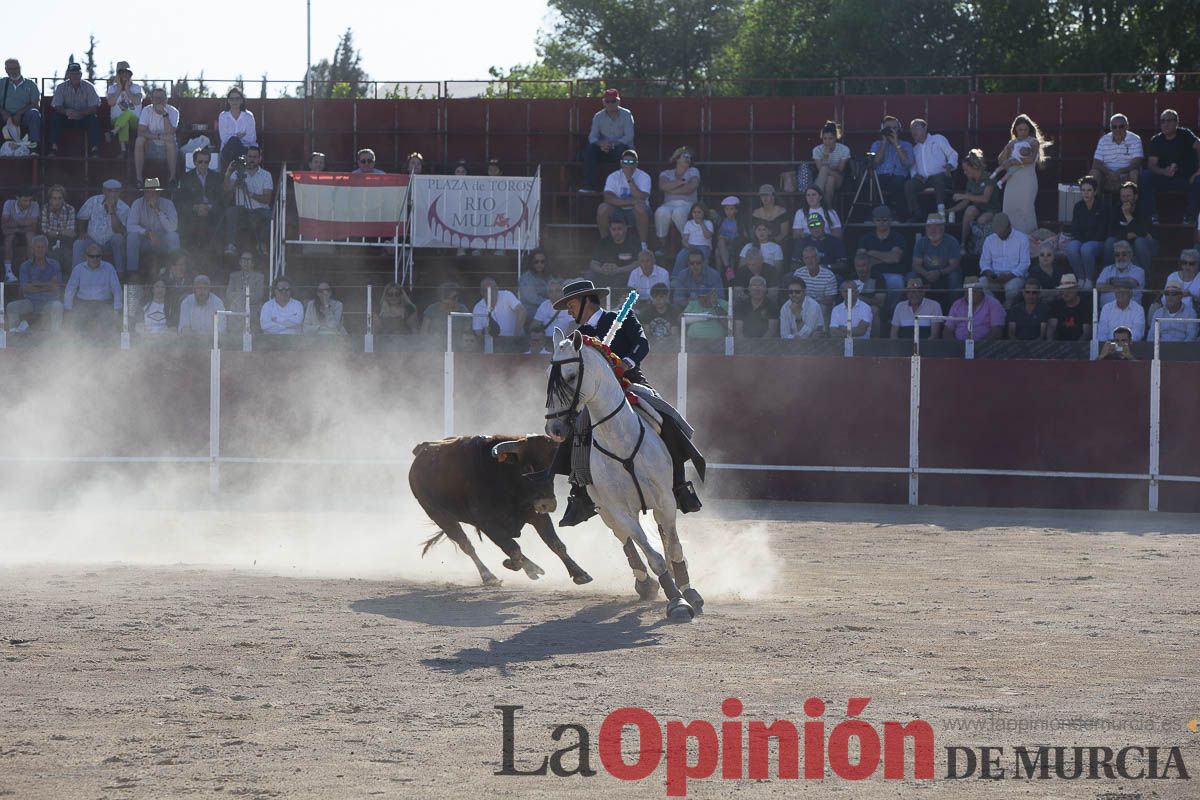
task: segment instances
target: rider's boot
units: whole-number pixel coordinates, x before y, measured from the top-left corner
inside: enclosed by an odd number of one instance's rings
[[[566,510],[563,517],[559,523],[559,527],[570,527],[585,521],[597,513],[596,507],[587,491],[587,487],[583,485],[572,484],[572,488],[569,496]]]
[[[673,490],[678,509],[683,513],[690,513],[698,511],[702,508],[702,504],[696,493],[693,485],[691,481],[684,481],[681,483],[677,483]]]

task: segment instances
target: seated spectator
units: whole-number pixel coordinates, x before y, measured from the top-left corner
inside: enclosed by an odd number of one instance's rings
[[[170,328],[167,310],[167,288],[165,280],[157,279],[153,285],[151,299],[142,308],[142,317],[141,332],[148,334],[158,334],[167,332]]]
[[[107,136],[110,141],[115,136],[119,141],[121,157],[126,157],[128,150],[128,143],[133,133],[137,130],[144,101],[142,87],[132,81],[132,72],[128,61],[119,61],[116,66],[116,75],[108,83],[106,97],[110,109],[111,129]]]
[[[407,156],[406,163],[406,170],[409,175],[420,175],[424,173],[425,165],[425,161],[423,156],[420,152],[414,151]]]
[[[840,276],[848,273],[849,269],[847,262],[845,248],[841,239],[827,235],[823,218],[816,214],[811,214],[808,221],[810,234],[805,241],[804,247],[814,247],[818,252],[819,260],[821,264],[829,267],[835,274]],[[796,258],[793,263],[798,267],[803,258]]]
[[[639,320],[647,337],[651,339],[663,339],[677,337],[679,333],[680,309],[671,303],[670,288],[664,283],[654,285],[651,289],[649,301],[638,314]]]
[[[826,233],[834,237],[840,238],[843,233],[843,227],[837,212],[831,208],[826,208],[826,200],[822,190],[814,186],[810,186],[805,192],[805,201],[795,213],[792,225],[792,235],[794,242],[803,239],[811,234],[810,220],[815,215],[821,219]]]
[[[536,249],[530,253],[527,268],[523,270],[518,283],[518,290],[519,298],[526,308],[527,318],[531,318],[548,296],[548,283],[554,276],[548,269],[548,257],[544,250]]]
[[[81,129],[86,130],[90,157],[99,156],[100,133],[97,115],[100,100],[93,83],[82,79],[82,69],[80,64],[72,62],[67,66],[66,79],[55,88],[52,103],[53,114],[50,119],[49,144],[49,155],[56,155],[58,151],[58,142],[62,128]]]
[[[126,268],[126,243],[127,225],[130,208],[120,197],[122,186],[116,179],[108,179],[102,183],[102,193],[91,197],[82,205],[76,216],[79,234],[72,247],[72,264],[78,264],[83,261],[86,247],[90,244],[98,245],[103,252],[109,255],[118,273],[124,273]]]
[[[1058,289],[1058,297],[1050,303],[1047,325],[1047,339],[1059,341],[1090,341],[1092,331],[1092,308],[1090,295],[1079,291],[1079,280],[1072,272],[1062,275]]]
[[[1119,241],[1114,246],[1113,255],[1114,259],[1113,263],[1103,269],[1097,279],[1096,288],[1100,293],[1099,302],[1102,308],[1114,300],[1114,290],[1116,283],[1120,280],[1129,280],[1135,290],[1134,297],[1140,305],[1141,299],[1141,291],[1145,286],[1145,271],[1133,263],[1133,251],[1129,244]]]
[[[1086,176],[1079,181],[1082,197],[1074,206],[1071,229],[1072,239],[1066,244],[1066,255],[1073,272],[1084,288],[1090,288],[1096,279],[1100,258],[1104,256],[1112,219],[1112,212],[1104,198],[1099,193],[1099,183],[1094,177]]]
[[[1114,329],[1112,340],[1104,342],[1099,353],[1098,360],[1135,360],[1132,349],[1133,334],[1129,326],[1121,325]]]
[[[911,176],[905,184],[906,202],[911,221],[919,223],[924,219],[919,202],[919,195],[929,188],[933,188],[935,204],[939,211],[943,209],[951,194],[953,173],[958,165],[958,155],[942,134],[929,134],[927,121],[917,118],[910,123],[910,131],[913,141],[914,162]]]
[[[822,335],[825,331],[825,318],[821,306],[807,295],[806,281],[799,277],[791,277],[787,285],[789,299],[781,306],[779,314],[779,327],[780,337],[785,340],[798,339],[807,339]]]
[[[114,326],[123,304],[122,289],[113,265],[102,260],[101,248],[90,242],[85,249],[85,261],[73,267],[64,294],[63,305],[73,329],[80,333],[101,335],[113,332]]]
[[[629,226],[635,226],[643,249],[648,249],[649,215],[649,199],[652,187],[650,176],[638,167],[638,156],[635,150],[626,150],[621,154],[620,169],[609,175],[604,186],[603,201],[597,209],[597,224],[602,237],[609,231],[609,222],[613,219],[621,219]]]
[[[736,268],[735,249],[735,242],[746,237],[739,216],[740,200],[734,196],[727,196],[721,201],[722,207],[722,216],[717,226],[716,233],[715,261],[714,265],[720,274],[726,274],[730,268]]]
[[[177,314],[183,299],[194,286],[194,274],[189,267],[185,250],[180,250],[168,256],[166,265],[159,270],[157,277],[165,282],[167,294],[166,295],[168,324],[172,327],[176,327],[178,322]]]
[[[883,278],[889,291],[898,292],[905,287],[905,277],[909,270],[905,260],[907,244],[904,236],[892,228],[892,211],[886,206],[878,206],[871,211],[875,230],[860,240],[859,247],[866,251],[872,270]]]
[[[912,270],[923,278],[928,288],[943,291],[956,292],[961,289],[963,281],[961,266],[961,245],[953,236],[946,234],[946,220],[938,213],[928,215],[925,226],[925,235],[917,239],[913,252]]]
[[[327,161],[325,153],[316,151],[310,153],[308,163],[308,170],[314,172],[325,172],[327,169]]]
[[[696,202],[691,206],[689,219],[685,222],[683,237],[684,247],[677,253],[673,271],[678,272],[686,266],[687,255],[690,249],[697,249],[703,253],[707,264],[712,264],[712,258],[714,235],[714,227],[713,222],[707,218],[707,210],[703,203]]]
[[[242,253],[239,258],[239,269],[230,273],[229,279],[225,296],[230,308],[244,311],[247,297],[247,289],[249,293],[250,313],[257,314],[266,299],[266,287],[264,273],[255,270],[254,255],[248,251]]]
[[[689,339],[718,339],[727,337],[729,309],[725,301],[719,297],[719,289],[695,292],[682,313],[685,315],[709,315],[709,317],[689,316],[686,329]]]
[[[686,269],[672,278],[673,295],[672,301],[678,308],[684,308],[688,306],[696,294],[722,288],[723,284],[720,276],[714,268],[707,267],[703,253],[693,248],[687,252]]]
[[[1097,329],[1097,338],[1102,341],[1111,340],[1117,326],[1125,326],[1129,328],[1134,341],[1142,341],[1145,337],[1145,311],[1139,304],[1132,301],[1135,283],[1131,278],[1118,278],[1115,283],[1112,300],[1102,306],[1099,317]]]
[[[627,235],[628,228],[623,219],[615,218],[609,222],[610,235],[600,240],[596,246],[584,277],[593,281],[596,286],[619,287],[627,284],[629,275],[636,263],[637,254],[641,248]]]
[[[1041,286],[1037,278],[1027,278],[1022,291],[1022,302],[1014,304],[1008,311],[1006,319],[1007,323],[1007,338],[1024,341],[1042,340],[1046,338],[1048,315],[1048,308],[1041,300]]]
[[[156,152],[161,149],[168,167],[168,183],[174,184],[176,177],[178,150],[176,135],[180,122],[178,109],[168,103],[165,89],[156,86],[150,93],[151,104],[141,108],[137,127],[138,135],[134,148],[135,170],[138,184],[143,185],[144,167],[148,146]]]
[[[252,112],[245,108],[245,95],[238,86],[233,86],[227,91],[225,108],[219,115],[217,123],[220,146],[220,163],[227,164],[245,153],[249,147],[258,144],[257,139],[256,121]]]
[[[1164,303],[1156,306],[1150,315],[1147,339],[1153,339],[1155,320],[1161,320],[1159,334],[1160,341],[1168,342],[1195,341],[1200,331],[1198,323],[1183,320],[1196,320],[1196,312],[1191,298],[1187,296],[1184,286],[1177,280],[1169,280],[1163,294]]]
[[[343,303],[334,297],[332,286],[326,281],[321,281],[317,287],[315,297],[307,302],[302,325],[304,334],[334,334],[343,335],[347,334],[343,321]]]
[[[907,218],[908,214],[904,210],[905,187],[915,163],[914,151],[910,143],[900,138],[902,125],[899,119],[890,115],[884,117],[881,126],[880,139],[874,141],[867,155],[873,158],[875,173],[884,196],[885,205],[895,209],[901,209],[901,218]],[[902,278],[898,288],[902,288],[904,284]]]
[[[62,185],[56,184],[48,187],[46,204],[41,211],[41,232],[49,241],[50,255],[61,264],[70,262],[73,254],[73,248],[76,235],[76,209],[65,201],[66,190]]]
[[[376,167],[376,155],[372,148],[363,148],[358,151],[356,155],[356,162],[358,166],[350,174],[385,174],[384,171]]]
[[[137,276],[140,271],[140,262],[143,251],[151,251],[161,255],[173,253],[180,249],[180,238],[178,232],[178,213],[173,203],[161,195],[160,181],[156,177],[145,180],[142,197],[134,201],[128,217],[127,255],[129,272]]]
[[[762,277],[766,282],[769,294],[774,295],[776,289],[780,284],[780,273],[773,265],[766,263],[760,251],[752,245],[750,251],[744,251],[742,262],[735,275],[732,285],[740,289],[748,289],[753,278]]]
[[[1056,254],[1053,244],[1044,241],[1037,249],[1037,258],[1030,267],[1028,278],[1036,281],[1042,291],[1042,301],[1047,302],[1054,297],[1064,272],[1056,260]]]
[[[259,254],[264,256],[268,251],[267,241],[272,213],[271,205],[274,195],[273,179],[269,171],[261,168],[262,152],[259,146],[249,146],[245,155],[245,168],[238,168],[236,162],[227,165],[224,175],[224,186],[227,196],[231,194],[232,198],[226,205],[225,215],[226,255],[237,253],[236,242],[239,229],[248,229],[255,237]]]
[[[551,334],[556,328],[566,333],[574,329],[574,321],[567,309],[555,310],[554,305],[562,298],[564,282],[561,278],[552,278],[549,282],[548,295],[547,299],[541,303],[533,316],[531,330],[540,331],[543,337]],[[650,298],[650,292],[649,287],[643,297]]]
[[[61,263],[49,257],[49,241],[43,234],[32,237],[30,258],[19,266],[19,276],[22,298],[7,304],[7,323],[14,332],[24,332],[28,327],[27,319],[34,315],[41,315],[48,320],[51,331],[58,331],[61,327],[63,316],[63,303],[58,299],[62,280]]]
[[[224,217],[225,197],[224,182],[222,176],[210,170],[212,155],[208,148],[201,148],[193,152],[194,169],[185,174],[178,191],[181,240],[190,247],[209,248],[220,241],[220,226]]]
[[[1180,268],[1168,276],[1167,281],[1177,280],[1184,288],[1185,296],[1191,297],[1194,303],[1200,299],[1200,276],[1198,272],[1200,268],[1200,250],[1194,249],[1185,249],[1180,252],[1178,264]]]
[[[499,289],[494,278],[488,277],[481,280],[480,291],[482,296],[473,309],[472,329],[478,337],[487,333],[494,336],[504,336],[509,337],[523,334],[525,330],[526,312],[516,295],[509,290]]]
[[[290,279],[280,275],[275,281],[271,299],[264,303],[259,315],[260,329],[264,334],[279,335],[299,335],[302,331],[305,313],[304,305],[292,297],[292,285]]]
[[[882,278],[875,277],[871,268],[869,255],[865,249],[860,248],[856,253],[854,259],[854,281],[860,300],[872,306],[874,319],[885,319],[882,315],[887,301],[887,294],[885,284]]]
[[[964,281],[963,295],[951,305],[942,338],[964,341],[970,338],[976,341],[1001,338],[1005,331],[1005,310],[996,299],[982,289],[983,283],[977,278],[971,277]],[[972,319],[969,326],[967,322],[968,318]]]
[[[1116,113],[1110,119],[1110,132],[1100,137],[1093,158],[1092,170],[1089,174],[1096,179],[1103,191],[1116,193],[1124,183],[1138,181],[1144,154],[1141,138],[1129,129],[1128,119],[1124,114]]]
[[[779,334],[779,313],[768,294],[768,281],[761,275],[753,275],[748,282],[748,296],[735,304],[734,313],[735,326],[734,331],[736,337],[761,338],[777,338]]]
[[[602,109],[593,116],[586,146],[582,153],[584,176],[580,192],[595,192],[598,162],[617,163],[624,151],[633,149],[635,128],[633,116],[629,110],[620,106],[620,95],[617,89],[611,88],[604,91]]]
[[[489,177],[497,177],[503,175],[499,159],[494,157],[488,160],[486,168],[486,175]]]
[[[431,334],[445,336],[447,328],[446,320],[450,313],[466,313],[470,311],[460,300],[460,290],[458,286],[452,283],[444,283],[439,286],[439,300],[426,308],[422,316],[422,334],[427,335]],[[474,342],[474,337],[470,329],[464,325],[465,333]]]
[[[1119,196],[1120,202],[1114,207],[1109,238],[1106,242],[1106,261],[1110,263],[1114,244],[1119,241],[1126,242],[1132,246],[1136,263],[1144,269],[1149,269],[1158,250],[1158,244],[1151,234],[1151,225],[1148,215],[1138,207],[1138,186],[1128,181],[1120,189]]]
[[[759,187],[760,207],[752,211],[752,223],[756,225],[760,222],[767,223],[769,234],[769,239],[781,248],[786,245],[790,237],[790,216],[788,210],[776,203],[775,188],[770,184],[764,184]]]
[[[832,199],[844,181],[844,171],[851,157],[850,149],[841,141],[841,130],[835,121],[826,121],[820,132],[821,143],[812,150],[813,167],[818,171],[813,183],[823,195]]]
[[[27,80],[22,76],[20,62],[13,57],[5,60],[5,70],[7,78],[0,93],[0,125],[8,125],[11,121],[25,130],[29,140],[35,144],[40,141],[41,120],[41,91],[34,81]]]
[[[854,280],[845,280],[841,285],[839,296],[844,298],[842,302],[832,308],[830,319],[829,332],[831,337],[865,339],[870,337],[874,318],[872,306],[859,299],[857,285]]]
[[[1165,109],[1160,115],[1160,132],[1153,136],[1149,145],[1149,155],[1146,166],[1140,173],[1141,200],[1153,224],[1157,224],[1156,193],[1164,189],[1187,192],[1187,207],[1183,217],[1183,225],[1196,225],[1197,213],[1200,208],[1200,141],[1190,129],[1179,126],[1179,113],[1172,109]]]
[[[940,338],[942,328],[942,321],[930,317],[941,317],[942,313],[940,305],[925,297],[925,282],[920,276],[912,275],[906,281],[906,301],[898,304],[893,311],[890,338],[912,338],[914,326],[918,326],[920,338]],[[917,316],[925,318],[917,320]]]
[[[418,333],[421,327],[418,310],[403,287],[396,283],[390,283],[383,290],[380,296],[378,309],[372,322],[372,333],[382,335],[405,335]],[[316,310],[310,302],[309,308],[313,310],[312,318],[316,318]],[[310,320],[309,309],[306,309],[306,327]],[[341,305],[339,301],[338,316],[340,320]],[[457,293],[452,296],[457,300]],[[449,310],[458,310],[453,307]]]
[[[178,333],[182,335],[207,336],[212,334],[215,319],[218,333],[225,333],[227,329],[227,317],[217,312],[226,310],[222,299],[211,292],[211,281],[207,275],[196,275],[193,284],[193,292],[185,297],[181,303],[178,321]]]
[[[637,255],[637,267],[630,272],[627,286],[636,291],[643,300],[649,300],[652,287],[658,284],[670,284],[671,274],[664,268],[655,264],[655,258],[653,253],[647,250],[640,250]]]
[[[807,244],[801,250],[801,265],[793,272],[791,277],[798,277],[804,280],[808,298],[818,303],[826,310],[832,307],[837,298],[838,279],[830,269],[820,263],[820,256],[818,248],[812,244]]]
[[[13,261],[16,246],[19,240],[28,248],[31,239],[37,232],[40,219],[40,206],[34,199],[34,190],[30,187],[17,188],[15,199],[6,200],[0,212],[0,226],[4,239],[4,258],[5,282],[14,282],[18,280],[13,271]]]
[[[670,159],[673,166],[659,173],[658,186],[663,193],[664,201],[654,212],[656,234],[660,244],[667,241],[672,222],[680,234],[684,235],[684,227],[692,213],[693,206],[698,202],[698,190],[701,178],[699,170],[693,166],[693,157],[689,148],[681,147],[674,151]]]
[[[990,292],[1004,289],[1006,307],[1015,302],[1022,289],[1030,263],[1028,237],[1023,233],[1013,229],[1006,214],[1002,212],[993,215],[993,232],[985,239],[980,261],[982,289]]]
[[[994,214],[1001,210],[1001,195],[996,179],[988,173],[982,151],[974,148],[963,159],[962,170],[966,179],[965,191],[951,195],[956,204],[947,209],[952,214],[961,214],[961,245],[966,248],[971,240],[974,226],[978,225],[982,229],[987,230]]]

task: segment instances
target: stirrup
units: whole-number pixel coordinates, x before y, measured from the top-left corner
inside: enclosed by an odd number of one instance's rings
[[[597,512],[595,504],[587,493],[585,488],[583,493],[578,494],[573,491],[568,497],[567,507],[563,516],[559,523],[559,527],[570,527],[581,523],[594,516]]]
[[[678,509],[683,513],[690,513],[698,511],[702,508],[702,504],[696,493],[692,481],[685,481],[674,488],[673,492],[675,497]]]

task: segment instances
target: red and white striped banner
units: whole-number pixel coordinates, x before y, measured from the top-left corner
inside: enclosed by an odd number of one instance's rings
[[[395,236],[398,223],[403,236],[409,178],[408,174],[356,174],[313,172],[291,172],[299,220],[300,237],[321,240],[337,240],[352,237],[378,237],[390,239]]]

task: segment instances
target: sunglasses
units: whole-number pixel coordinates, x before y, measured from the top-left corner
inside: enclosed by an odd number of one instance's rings
[[[285,293],[290,293],[291,291],[291,287],[277,287],[275,291]]]
[[[1180,260],[1180,265],[1186,265],[1195,266],[1200,265],[1200,262],[1193,260]]]
[[[624,165],[635,165],[638,163],[636,160],[628,159],[622,159],[621,163]]]
[[[1023,290],[1024,295],[1025,294],[1039,294],[1041,290]]]
[[[619,102],[616,100],[603,100],[604,104],[616,104]]]
[[[89,259],[97,259],[101,258],[101,253],[87,253],[86,256]]]
[[[791,294],[805,294],[807,290],[803,289],[798,289],[794,290],[789,290],[790,295]]]
[[[693,156],[691,154],[685,153],[681,154],[680,158],[685,159],[689,161],[693,160]]]

